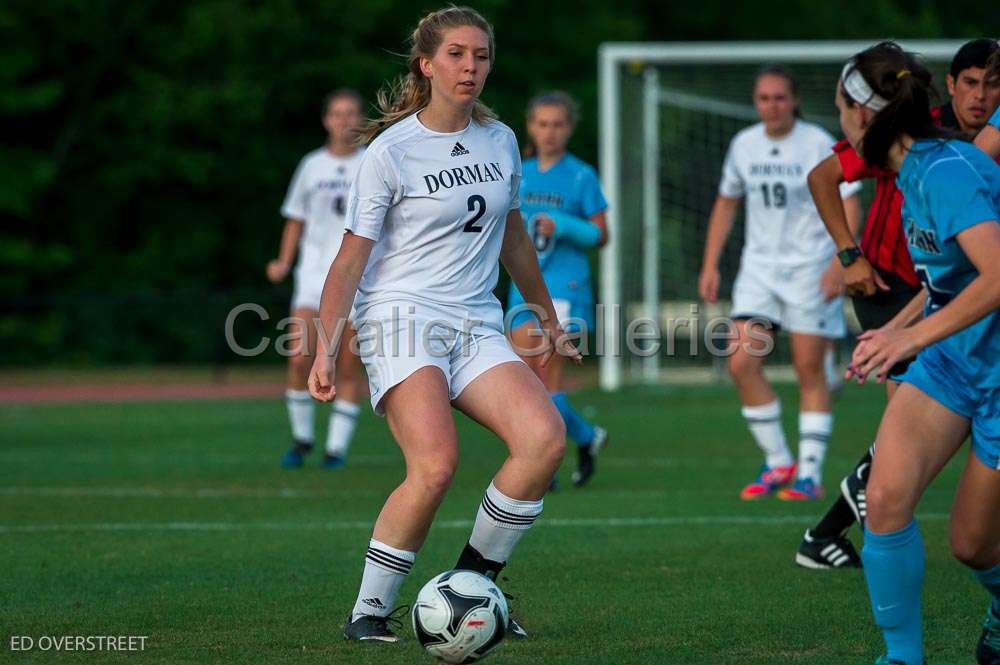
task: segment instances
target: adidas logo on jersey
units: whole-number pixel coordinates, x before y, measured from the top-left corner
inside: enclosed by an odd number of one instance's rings
[[[460,142],[456,142],[454,147],[450,154],[453,158],[454,157],[471,154],[469,152]]]

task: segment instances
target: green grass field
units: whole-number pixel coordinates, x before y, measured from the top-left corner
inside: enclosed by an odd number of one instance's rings
[[[383,422],[368,413],[360,426],[347,469],[331,472],[317,468],[317,458],[301,471],[282,471],[276,463],[288,440],[284,404],[274,401],[0,406],[0,635],[4,662],[299,663],[429,663],[406,627],[404,645],[362,648],[342,641],[339,629],[354,600],[371,524],[385,497],[402,476],[402,462]],[[547,498],[544,515],[516,551],[502,586],[516,597],[514,608],[534,637],[504,646],[488,662],[503,664],[797,663],[870,664],[881,651],[881,639],[873,625],[861,573],[799,570],[791,561],[803,530],[826,506],[740,502],[737,490],[753,476],[760,459],[739,417],[735,393],[722,386],[635,390],[613,395],[579,392],[574,399],[612,432],[612,440],[591,486],[575,491],[568,485],[575,454],[571,452],[562,470],[563,489]],[[932,665],[970,662],[987,596],[948,552],[946,518],[963,454],[930,489],[919,511],[929,560],[924,600],[927,652]],[[452,565],[469,533],[482,492],[503,457],[503,447],[491,434],[460,417],[463,460],[452,490],[400,596],[408,604],[424,581]],[[884,403],[880,388],[848,386],[836,407],[838,418],[826,471],[831,490],[870,441]],[[146,650],[140,653],[10,651],[10,635],[146,635]],[[793,390],[782,388],[789,433],[795,420]]]

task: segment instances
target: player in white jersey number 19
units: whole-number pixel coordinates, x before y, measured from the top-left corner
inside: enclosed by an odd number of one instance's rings
[[[451,482],[458,460],[458,443],[452,406],[497,434],[510,453],[484,494],[470,538],[454,567],[496,578],[516,545],[542,511],[542,499],[564,453],[565,427],[542,382],[514,353],[503,333],[502,310],[493,293],[501,260],[527,301],[538,305],[546,315],[541,330],[555,342],[546,353],[560,352],[579,362],[581,356],[562,332],[519,210],[520,159],[515,135],[478,100],[494,58],[493,27],[473,9],[451,6],[423,17],[413,35],[407,75],[384,105],[382,117],[369,125],[366,137],[370,140],[348,203],[346,234],[323,289],[320,318],[328,330],[349,316],[352,302],[375,411],[383,412],[406,461],[406,478],[389,496],[374,526],[357,600],[344,628],[347,639],[392,642],[398,639],[390,626],[395,599]],[[321,341],[309,380],[310,393],[320,401],[331,401],[339,388],[339,363]],[[507,632],[524,637],[525,631],[512,621]]]
[[[831,398],[823,361],[831,340],[844,335],[841,268],[834,258],[835,247],[827,234],[807,186],[807,173],[828,155],[835,141],[824,129],[798,118],[797,86],[794,77],[781,66],[764,68],[755,79],[753,97],[761,122],[739,132],[730,143],[717,198],[710,218],[699,288],[700,295],[709,304],[717,300],[720,278],[718,263],[741,199],[745,204],[745,243],[732,295],[732,315],[740,338],[729,360],[729,369],[739,392],[744,417],[766,460],[756,480],[742,489],[741,498],[754,501],[775,494],[784,500],[815,500],[822,496],[821,472],[827,444],[832,428]],[[785,442],[779,400],[763,373],[763,362],[774,337],[774,325],[790,332],[792,358],[800,389],[799,442],[798,466]],[[854,229],[860,221],[860,208],[854,195],[856,185],[841,190]]]
[[[278,258],[267,263],[266,274],[274,284],[284,280],[298,255],[291,308],[291,322],[287,330],[290,339],[286,399],[293,440],[291,448],[282,456],[282,467],[299,468],[314,445],[314,402],[308,394],[307,381],[316,347],[316,330],[322,286],[343,235],[347,197],[363,153],[357,145],[357,131],[362,118],[362,100],[354,90],[342,89],[331,93],[324,99],[322,121],[329,136],[326,145],[307,154],[299,164],[282,207],[282,214],[286,219]],[[363,390],[360,361],[344,343],[340,363],[340,394],[332,406],[322,466],[329,469],[339,469],[344,463],[360,410],[359,402]],[[351,340],[355,333],[348,323],[344,331],[345,340]]]

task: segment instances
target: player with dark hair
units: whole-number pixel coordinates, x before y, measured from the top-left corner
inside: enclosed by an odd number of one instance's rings
[[[870,376],[884,382],[898,361],[917,357],[899,378],[901,384],[888,405],[879,428],[867,491],[867,513],[862,557],[876,624],[881,628],[888,652],[876,664],[923,665],[921,602],[926,558],[913,512],[926,488],[972,433],[972,448],[957,490],[950,523],[951,550],[992,596],[976,656],[981,665],[1000,663],[1000,362],[1000,167],[954,132],[936,126],[931,114],[929,74],[917,57],[891,42],[883,42],[856,55],[845,66],[835,92],[844,136],[869,164],[895,173],[903,198],[904,230],[916,272],[928,294],[923,319],[909,327],[891,324],[861,334],[847,373],[862,382]]]
[[[901,221],[902,196],[896,185],[896,173],[868,164],[845,139],[834,146],[834,153],[818,165],[809,175],[810,189],[821,216],[837,246],[839,258],[844,267],[844,280],[858,322],[863,330],[880,328],[895,320],[906,326],[920,315],[922,307],[914,298],[921,289],[910,255]],[[804,567],[820,569],[861,566],[861,561],[845,532],[856,522],[863,526],[866,509],[866,485],[871,459],[871,450],[867,450],[853,470],[840,483],[840,496],[817,524],[806,531],[796,554],[796,562]],[[947,84],[954,97],[931,111],[935,122],[946,128],[973,134],[986,121],[981,108],[991,112],[1000,104],[1000,80],[986,76],[987,60],[1000,54],[996,41],[979,39],[968,42],[957,52],[951,63]],[[868,213],[860,248],[856,243],[856,233],[847,223],[838,193],[840,183],[860,181],[867,178],[876,179],[875,197]],[[910,361],[904,360],[897,364],[886,383],[887,398],[891,398],[898,384],[895,378],[905,370]]]
[[[284,280],[298,256],[291,307],[290,338],[297,340],[297,347],[288,359],[286,402],[292,433],[292,447],[282,456],[281,465],[288,468],[302,467],[305,457],[314,447],[314,402],[308,392],[307,381],[316,347],[316,332],[313,323],[318,316],[323,282],[340,245],[343,235],[347,196],[364,152],[357,145],[357,132],[362,119],[363,100],[355,90],[338,89],[325,96],[322,108],[322,123],[328,134],[327,144],[307,154],[298,166],[281,209],[286,221],[281,240],[279,257],[267,263],[266,275],[274,284]],[[338,398],[332,405],[322,466],[329,469],[339,469],[345,462],[359,414],[363,387],[360,362],[345,343],[338,365],[341,369]],[[353,338],[353,329],[346,324],[347,339]]]

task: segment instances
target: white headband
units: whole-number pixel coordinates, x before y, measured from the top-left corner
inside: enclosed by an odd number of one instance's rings
[[[889,101],[875,93],[856,66],[854,60],[849,60],[842,71],[840,80],[845,92],[852,100],[876,112],[880,111],[888,105]]]

